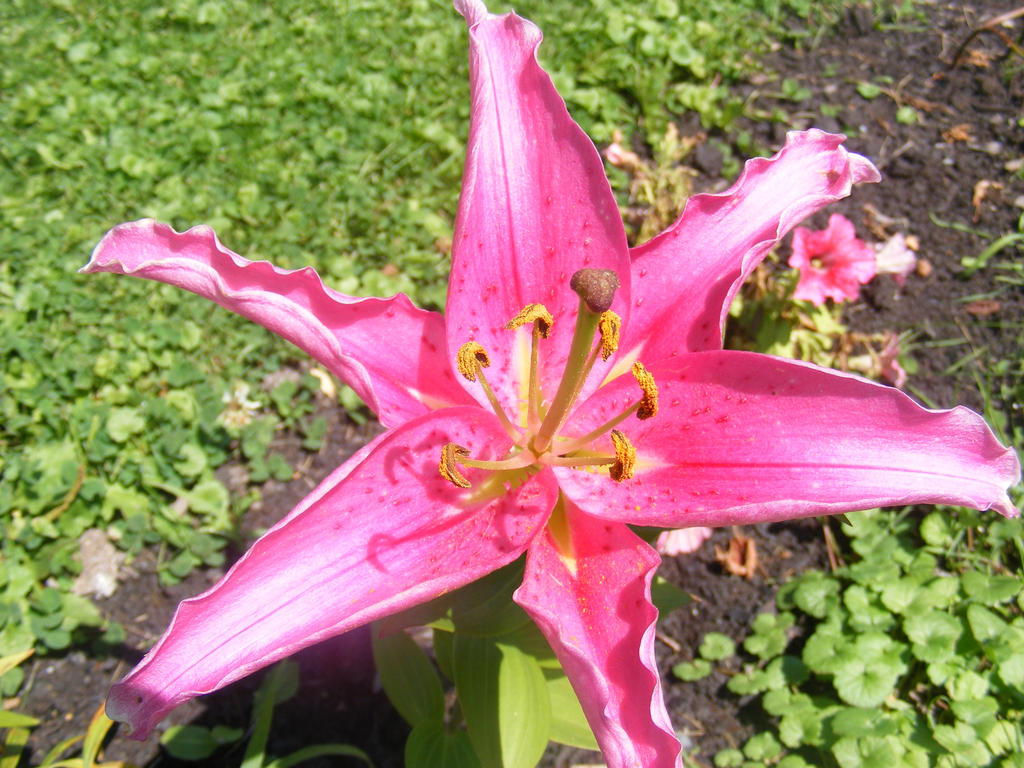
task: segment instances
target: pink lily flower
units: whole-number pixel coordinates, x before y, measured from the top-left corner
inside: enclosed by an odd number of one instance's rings
[[[963,408],[927,412],[897,390],[808,364],[720,348],[728,305],[744,279],[795,223],[879,174],[865,158],[844,151],[841,138],[814,130],[792,134],[776,157],[752,160],[728,192],[692,197],[680,219],[655,239],[630,251],[597,149],[575,123],[536,58],[540,30],[514,14],[491,15],[480,0],[455,0],[470,29],[472,117],[445,316],[416,308],[407,297],[357,299],[326,288],[312,269],[287,271],[231,253],[206,226],[180,233],[150,219],[114,227],[100,242],[84,271],[130,274],[182,286],[260,323],[300,347],[359,393],[389,429],[343,464],[249,550],[211,590],[181,604],[167,632],[136,668],[110,691],[106,711],[143,739],[169,710],[191,697],[210,692],[313,643],[450,592],[526,554],[525,578],[514,598],[537,623],[564,665],[610,768],[679,766],[680,750],[665,707],[654,652],[656,613],[649,588],[660,557],[626,525],[686,527],[753,523],[897,504],[941,502],[1016,514],[1005,489],[1019,477],[1019,462],[975,414]]]
[[[869,282],[876,273],[875,252],[868,244],[856,237],[853,223],[840,214],[832,214],[826,230],[814,231],[798,226],[794,231],[789,266],[799,268],[800,276],[793,298],[809,301],[819,307],[829,297],[837,302],[856,300],[859,294],[859,285]]]

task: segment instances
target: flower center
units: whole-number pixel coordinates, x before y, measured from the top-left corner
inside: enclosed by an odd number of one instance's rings
[[[468,342],[459,349],[456,367],[466,379],[479,384],[499,421],[513,443],[506,456],[498,460],[474,459],[466,448],[450,442],[443,447],[439,467],[440,474],[459,488],[472,487],[459,467],[470,467],[493,471],[500,482],[502,475],[536,472],[544,465],[605,469],[613,480],[621,482],[633,476],[637,452],[626,435],[616,428],[632,414],[641,419],[653,418],[658,411],[658,390],[653,377],[638,360],[631,369],[641,391],[641,397],[617,415],[581,437],[562,434],[566,421],[598,359],[607,360],[618,348],[621,318],[609,309],[620,282],[611,270],[582,269],[573,275],[570,285],[580,298],[575,329],[563,374],[550,400],[539,384],[539,363],[542,340],[549,338],[554,320],[543,304],[528,304],[504,326],[511,331],[532,324],[532,333],[527,410],[522,424],[514,424],[505,412],[483,372],[492,363],[486,351],[478,342]],[[606,434],[610,438],[611,451],[607,446]]]

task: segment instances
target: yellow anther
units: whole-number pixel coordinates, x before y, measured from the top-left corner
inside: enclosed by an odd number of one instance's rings
[[[599,321],[599,330],[601,338],[601,358],[606,361],[618,349],[621,326],[621,319],[615,312],[608,310],[601,314]]]
[[[506,324],[505,328],[510,330],[518,328],[528,323],[535,323],[537,331],[542,338],[548,338],[553,324],[553,317],[543,304],[535,303],[529,303],[521,311]]]
[[[478,370],[490,366],[489,357],[480,343],[470,341],[460,347],[457,357],[457,369],[469,382],[476,382]]]
[[[636,413],[637,417],[642,420],[651,418],[658,413],[658,388],[651,373],[638,361],[632,365],[632,372],[642,391],[643,395]]]
[[[469,451],[465,448],[449,441],[443,448],[438,468],[441,476],[456,486],[463,488],[470,488],[471,484],[465,476],[459,471],[457,464],[460,460],[469,457]]]
[[[630,479],[634,473],[636,458],[636,451],[630,441],[622,432],[613,429],[610,434],[616,453],[614,464],[610,465],[609,472],[611,478],[617,482],[621,482]]]

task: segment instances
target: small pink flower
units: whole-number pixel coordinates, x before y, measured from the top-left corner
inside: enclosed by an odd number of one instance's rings
[[[899,285],[903,285],[907,276],[917,267],[917,255],[908,247],[906,237],[901,233],[897,233],[881,244],[876,244],[876,270],[878,274],[892,274]]]
[[[667,556],[674,556],[682,554],[690,554],[697,551],[703,542],[710,538],[713,532],[711,528],[705,527],[694,527],[681,529],[666,530],[659,535],[655,547],[659,554]]]
[[[876,273],[875,253],[871,247],[856,237],[854,225],[842,215],[833,214],[826,229],[817,232],[798,226],[794,232],[789,266],[800,268],[800,278],[793,298],[810,301],[818,307],[829,297],[838,302],[858,299],[859,285],[869,282]]]
[[[892,334],[879,356],[880,372],[882,378],[901,390],[906,383],[907,373],[900,363],[899,356],[901,351],[899,335]]]

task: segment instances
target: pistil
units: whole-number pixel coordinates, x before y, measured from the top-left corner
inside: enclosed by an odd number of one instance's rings
[[[619,283],[618,278],[612,270],[583,269],[575,273],[570,281],[570,286],[580,297],[575,329],[562,378],[559,387],[534,439],[532,446],[535,453],[543,453],[549,446],[554,436],[563,425],[576,398],[581,390],[589,370],[587,364],[602,314],[609,310]]]

